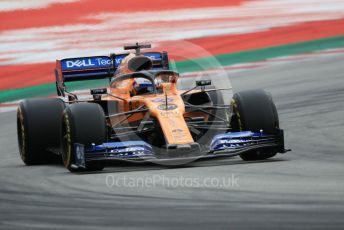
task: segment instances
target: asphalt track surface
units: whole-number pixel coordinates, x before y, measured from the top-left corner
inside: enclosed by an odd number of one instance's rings
[[[88,174],[71,174],[59,165],[25,167],[19,158],[16,140],[15,112],[0,114],[0,165],[0,229],[57,229],[139,229],[336,229],[344,229],[344,94],[344,54],[327,57],[318,57],[311,60],[285,63],[235,73],[230,77],[235,90],[263,88],[271,92],[277,105],[282,126],[286,131],[286,145],[294,150],[284,155],[280,154],[271,160],[247,163],[238,158],[199,162],[183,168],[166,168],[147,164],[143,166],[127,165],[105,169],[104,173]],[[168,179],[178,178],[182,176],[189,178],[237,178],[231,187],[207,186],[196,187],[167,185]],[[119,178],[146,179],[159,176],[166,178],[153,186],[131,188],[130,186],[106,186],[106,178]]]

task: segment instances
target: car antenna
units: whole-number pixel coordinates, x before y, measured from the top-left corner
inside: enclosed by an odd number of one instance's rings
[[[141,49],[144,48],[151,48],[151,44],[139,44],[137,41],[135,44],[131,45],[124,46],[124,50],[133,50],[134,48],[135,52],[135,55],[138,56],[141,54]]]
[[[165,88],[165,102],[166,108],[164,109],[168,110],[168,101],[167,92]]]

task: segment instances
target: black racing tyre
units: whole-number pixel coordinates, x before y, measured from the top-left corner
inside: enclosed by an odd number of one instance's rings
[[[260,132],[262,129],[264,133],[269,134],[276,134],[279,127],[279,121],[277,112],[276,107],[273,101],[271,96],[263,90],[250,90],[248,91],[244,91],[234,94],[231,104],[233,115],[231,121],[231,126],[233,131],[245,131]],[[266,148],[262,150],[255,150],[241,154],[240,157],[244,160],[248,161],[253,160],[261,160],[265,159],[270,158],[276,155],[277,150],[273,148]]]
[[[62,129],[61,141],[62,157],[63,163],[66,168],[72,172],[83,171],[101,171],[104,167],[104,162],[92,162],[86,163],[86,169],[78,169],[71,166],[75,163],[74,158],[74,143],[78,143],[86,145],[95,144],[101,144],[106,142],[106,123],[105,114],[101,106],[97,104],[93,103],[78,103],[70,105],[66,108],[63,114]]]
[[[58,150],[60,146],[61,124],[63,111],[65,107],[65,103],[59,98],[51,98],[49,99],[31,99],[20,102],[17,112],[17,129],[18,145],[21,158],[26,165],[32,165],[54,163],[57,159],[61,159],[57,155],[52,153]]]

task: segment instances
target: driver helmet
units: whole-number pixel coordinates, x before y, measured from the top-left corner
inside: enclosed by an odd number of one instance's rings
[[[154,87],[152,83],[152,82],[147,79],[143,78],[136,78],[134,82],[133,87],[135,91],[135,94],[138,95],[148,93],[150,93],[154,91]]]

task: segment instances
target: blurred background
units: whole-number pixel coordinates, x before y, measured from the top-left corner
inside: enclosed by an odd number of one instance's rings
[[[122,0],[110,1],[88,0],[0,0],[0,103],[1,107],[10,107],[16,100],[36,96],[55,95],[54,76],[55,59],[93,55],[105,55],[115,52],[120,52],[122,45],[137,42],[152,43],[155,49],[168,51],[181,73],[189,73],[199,70],[185,60],[205,58],[212,55],[225,67],[241,63],[256,62],[280,56],[297,54],[333,48],[344,47],[344,5],[344,0],[214,0],[210,1],[188,0]],[[187,49],[172,49],[173,45],[180,41],[187,42],[207,52],[191,52]],[[74,85],[75,90],[79,87]]]
[[[115,229],[230,229],[344,229],[344,185],[343,181],[344,169],[344,99],[344,0],[102,0],[0,0],[0,197],[0,229]],[[280,125],[285,131],[285,144],[292,152],[264,161],[244,162],[237,157],[219,160],[194,162],[186,167],[169,168],[153,165],[132,165],[120,164],[108,168],[102,173],[71,175],[62,165],[46,165],[27,167],[21,161],[18,153],[16,119],[15,110],[20,99],[40,96],[46,97],[56,96],[54,71],[56,59],[123,52],[122,46],[134,42],[151,43],[154,50],[165,50],[169,52],[173,69],[177,69],[185,79],[193,81],[200,75],[212,76],[219,71],[223,73],[220,77],[231,82],[235,91],[261,88],[271,93],[276,104],[280,119]],[[183,178],[195,180],[239,178],[239,185],[228,188],[219,185],[203,186],[168,186],[162,181],[158,181],[152,186],[113,186],[108,186],[106,180],[113,178],[126,181],[150,181],[160,175],[171,182]],[[93,87],[92,83],[86,81],[86,85],[77,82],[68,89],[76,90]]]

